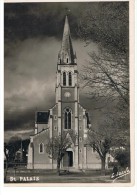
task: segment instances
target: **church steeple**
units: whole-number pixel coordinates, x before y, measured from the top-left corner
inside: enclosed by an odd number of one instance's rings
[[[74,64],[72,65],[76,64],[76,54],[74,53],[71,39],[70,30],[68,20],[68,18],[66,14],[64,29],[62,42],[61,49],[58,56],[58,64],[70,64],[68,65]]]

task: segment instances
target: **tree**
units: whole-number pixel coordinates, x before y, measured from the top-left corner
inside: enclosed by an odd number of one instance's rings
[[[125,127],[124,125],[123,127],[123,123],[122,121],[119,125],[119,114],[117,114],[118,116],[114,118],[114,113],[112,116],[108,116],[108,112],[107,114],[102,122],[98,122],[98,128],[96,127],[95,129],[92,125],[89,129],[87,133],[87,139],[86,137],[87,145],[89,145],[91,147],[98,153],[101,160],[101,170],[104,175],[105,169],[106,156],[109,152],[115,159],[117,155],[118,154],[117,151],[122,148],[125,150],[123,151],[130,151],[130,146],[129,131],[127,130],[126,132]],[[130,154],[129,157],[130,159]]]
[[[13,162],[15,159],[16,152],[21,148],[22,140],[21,138],[17,136],[13,136],[13,138],[12,136],[8,142],[9,154],[9,161]]]
[[[91,41],[96,43],[98,46],[98,51],[94,52],[89,51],[90,60],[88,66],[84,67],[82,75],[82,78],[84,82],[84,86],[88,88],[89,93],[93,99],[104,101],[104,105],[108,104],[108,101],[113,101],[117,99],[124,101],[125,104],[129,105],[129,42],[129,21],[128,12],[129,10],[128,3],[124,2],[102,2],[94,4],[87,4],[86,10],[81,15],[79,23],[78,33],[83,40],[89,45]]]
[[[116,152],[116,154],[115,158],[118,162],[121,167],[123,168],[130,167],[130,151],[128,150],[120,150]]]
[[[118,112],[117,115],[117,116],[112,113],[112,115],[111,116],[108,112],[105,118],[102,123],[98,124],[98,129],[95,129],[92,127],[88,130],[87,135],[87,145],[89,145],[91,147],[98,153],[101,160],[101,170],[104,175],[105,170],[105,166],[106,158],[107,153],[110,153],[117,161],[118,159],[119,164],[123,166],[128,164],[129,167],[130,161],[130,141],[129,136],[130,138],[129,129],[128,131],[129,125],[127,128],[127,122],[124,127],[123,123],[125,122],[125,117],[123,121],[120,121],[119,114]],[[121,148],[123,149],[121,153]],[[114,117],[115,115],[115,119]],[[123,161],[122,159],[123,157]],[[124,162],[125,160],[125,164]]]
[[[84,67],[81,76],[83,82],[83,86],[86,88],[86,92],[90,95],[91,100],[96,101],[95,108],[101,108],[102,114],[104,117],[104,113],[109,124],[109,126],[104,124],[100,126],[98,130],[89,130],[88,135],[88,141],[91,147],[93,147],[98,153],[101,159],[102,163],[102,170],[104,170],[104,164],[107,153],[112,146],[116,147],[120,147],[122,144],[124,148],[129,148],[130,135],[129,130],[129,68],[129,30],[128,7],[128,3],[114,2],[102,2],[104,3],[92,4],[88,4],[85,12],[81,16],[79,24],[79,30],[78,32],[80,36],[86,43],[87,46],[90,42],[94,42],[97,44],[98,48],[96,52],[89,51],[89,55],[90,59],[87,66]]]
[[[91,128],[92,129],[88,130],[87,135],[87,145],[89,145],[91,147],[98,153],[101,160],[101,170],[103,175],[105,172],[105,168],[106,156],[110,149],[112,145],[112,138],[113,140],[112,134],[109,134],[107,130],[103,128],[103,132],[102,130],[101,133],[96,131]]]
[[[4,177],[4,181],[6,181],[6,180],[8,169],[9,156],[9,152],[7,143],[4,143],[4,153],[5,157],[4,164],[5,172]]]
[[[92,41],[97,43],[98,44],[103,48],[108,49],[111,54],[123,54],[121,53],[128,55],[129,47],[128,49],[129,44],[128,39],[129,41],[129,3],[127,2],[101,2],[97,3],[88,3],[85,7],[84,11],[82,11],[80,16],[79,18],[78,31],[78,35],[88,44]]]
[[[46,150],[49,156],[49,158],[50,158],[57,161],[57,171],[60,176],[60,164],[62,159],[65,154],[65,153],[69,147],[70,148],[73,145],[71,144],[75,144],[76,140],[76,136],[73,130],[68,130],[70,131],[64,131],[60,134],[62,135],[54,136],[49,140],[49,141],[46,147]]]
[[[22,143],[23,157],[23,162],[26,163],[27,162],[27,158],[26,154],[28,153],[28,148],[30,141],[30,139],[24,139],[23,141],[22,139]]]
[[[92,98],[96,98],[96,100],[101,99],[105,102],[103,103],[106,104],[111,101],[111,102],[116,100],[123,101],[128,107],[129,105],[129,68],[127,62],[127,60],[122,57],[117,56],[116,60],[115,58],[116,57],[112,55],[103,50],[101,52],[97,54],[93,53],[90,53],[91,60],[89,63],[89,65],[83,68],[83,72],[82,77],[84,84]]]

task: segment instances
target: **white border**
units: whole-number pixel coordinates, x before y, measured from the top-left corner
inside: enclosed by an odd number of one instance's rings
[[[4,172],[3,165],[3,156],[4,158],[3,154],[4,148],[3,148],[4,132],[3,134],[4,126],[4,113],[3,115],[4,109],[4,68],[3,70],[4,66],[4,56],[3,58],[4,50],[3,48],[4,46],[3,42],[5,40],[2,38],[4,38],[3,17],[3,1],[0,1],[0,140],[1,138],[0,145],[0,173],[1,171],[0,178],[0,192],[1,190],[1,186],[3,183],[3,176]]]
[[[45,192],[49,193],[60,194],[64,193],[70,195],[70,193],[75,194],[73,193],[86,194],[90,194],[92,193],[97,194],[101,194],[122,195],[120,194],[129,195],[129,194],[133,195],[137,194],[137,182],[136,184],[137,176],[137,170],[130,170],[135,172],[135,185],[132,187],[116,187],[112,189],[112,188],[105,187],[95,188],[97,187],[87,188],[88,187],[78,188],[78,189],[74,187],[72,188],[66,187],[68,188],[57,187],[59,188],[51,187],[53,188],[31,187],[23,187],[19,188],[15,187],[3,187],[3,145],[2,141],[0,143],[0,157],[1,161],[0,166],[0,193],[3,195],[10,195],[14,194],[14,195],[18,194],[33,193],[33,195],[40,193],[44,193],[45,195]],[[0,119],[3,121],[3,94],[4,90],[3,85],[3,37],[3,1],[4,0],[0,1],[0,30],[1,28],[0,37],[0,75],[1,73],[0,80],[1,87],[0,94],[0,100],[1,104],[0,109]],[[132,29],[132,33],[130,35],[133,39],[132,38],[130,42],[131,46],[130,51],[131,53],[132,65],[134,65],[134,32],[133,27]],[[134,91],[133,89],[131,99],[132,100],[131,105],[131,112],[134,117]],[[3,122],[1,122],[0,123],[0,134],[1,140],[3,139]],[[132,19],[130,24],[134,27],[134,10],[130,11],[130,12]],[[134,124],[133,119],[131,125],[131,130],[133,130],[133,132],[131,136],[134,136]],[[133,143],[132,148],[132,154],[134,150],[137,151],[137,143],[134,149],[134,140],[132,139]],[[134,70],[131,71],[130,74],[132,73],[132,81],[134,81]],[[136,92],[135,97],[137,100],[137,87],[135,86],[135,92]],[[135,154],[135,161],[137,164],[137,152]],[[16,1],[14,0],[14,2],[25,2],[21,0]],[[4,2],[13,2],[12,0],[7,0]],[[134,2],[134,1],[130,0],[130,5],[132,2],[132,7]],[[137,6],[137,1],[135,0],[135,7]],[[135,122],[135,128],[137,128],[137,122]],[[135,39],[135,45],[137,48],[137,43]],[[137,133],[136,133],[135,137],[137,142]],[[137,18],[137,8],[136,10],[136,20]],[[135,30],[135,35],[137,32],[137,27]],[[33,0],[33,3],[34,2],[38,2],[37,0]],[[135,112],[137,108],[135,103],[135,105]],[[38,1],[41,2],[45,2],[45,0],[41,0],[43,1]],[[32,2],[31,0],[26,1],[27,2]],[[137,81],[137,79],[135,79],[135,84]],[[136,64],[137,60],[135,60]],[[136,75],[137,71],[135,71]],[[130,86],[133,88],[134,86]],[[136,117],[135,120],[137,117],[135,114]],[[114,0],[117,1],[119,0]]]
[[[87,2],[91,2],[89,1],[94,2],[100,1],[99,2],[103,1],[105,2],[109,1],[107,2],[111,1],[109,2],[114,1],[118,1],[116,2],[121,1],[126,1],[124,2],[128,1],[126,2],[131,1],[133,0],[2,0],[5,2],[10,2],[8,3],[15,2],[39,2],[37,3],[42,2],[84,2],[82,1]]]

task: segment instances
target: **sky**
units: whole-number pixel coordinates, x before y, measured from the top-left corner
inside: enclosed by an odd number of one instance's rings
[[[49,3],[29,4],[31,3],[23,4],[17,4],[5,4],[4,21],[5,38],[4,41],[5,56],[4,63],[4,87],[5,121],[5,141],[16,134],[21,135],[25,138],[34,130],[34,121],[35,111],[40,110],[46,110],[53,106],[55,102],[55,90],[56,78],[57,56],[61,46],[61,41],[66,10],[67,7],[71,8],[69,19],[74,50],[76,51],[78,60],[78,70],[85,64],[88,57],[87,50],[93,47],[93,50],[96,50],[97,46],[94,42],[89,46],[85,48],[85,43],[78,38],[76,30],[78,15],[73,15],[76,13],[75,10],[81,7],[81,4],[75,3],[71,4],[59,3]]]
[[[88,63],[89,59],[88,52],[97,52],[98,46],[93,37],[93,40],[87,47],[84,41],[80,39],[78,32],[78,26],[80,17],[88,3],[10,3],[5,3],[4,10],[4,113],[4,120],[5,140],[7,140],[15,134],[27,138],[34,131],[35,111],[40,110],[47,110],[55,105],[55,89],[56,79],[57,59],[58,53],[60,49],[64,23],[66,13],[66,9],[70,9],[69,16],[69,22],[73,45],[75,52],[76,50],[78,67],[79,72],[81,73],[83,67]],[[81,104],[91,112],[92,123],[97,123],[97,118],[102,117],[100,112],[94,110],[92,113],[93,102],[88,98],[82,86],[80,89],[80,98]],[[98,3],[92,3],[93,6],[92,11],[94,11],[94,6],[98,7]]]

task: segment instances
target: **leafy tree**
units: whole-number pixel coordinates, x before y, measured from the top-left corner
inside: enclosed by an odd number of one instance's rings
[[[21,148],[21,144],[22,140],[21,138],[17,136],[12,136],[14,137],[11,137],[8,143],[9,153],[9,161],[13,162],[15,159],[16,152]]]
[[[72,144],[75,144],[76,140],[76,135],[73,130],[68,130],[70,131],[64,131],[60,134],[62,135],[55,136],[50,139],[46,147],[46,150],[49,156],[49,158],[53,159],[57,161],[57,171],[60,176],[60,164],[62,159],[65,154],[66,150],[72,146]]]
[[[6,181],[6,178],[8,170],[9,154],[9,152],[7,143],[4,143],[4,149],[5,161],[4,168],[5,168],[4,181]],[[5,166],[6,166],[7,167],[5,167]]]
[[[30,142],[30,139],[25,139],[23,140],[22,141],[23,156],[23,162],[27,162],[27,158],[26,155],[28,152],[28,146]]]
[[[7,148],[9,152],[9,162],[13,162],[14,161],[16,156],[16,152],[20,149],[22,149],[22,158],[23,162],[26,162],[27,160],[26,156],[28,148],[28,146],[30,141],[31,140],[27,139],[22,140],[20,137],[16,136],[12,136],[14,137],[11,137],[7,144]]]
[[[124,168],[129,167],[130,167],[130,151],[128,150],[118,150],[120,151],[116,152],[116,154],[115,158],[118,162],[120,166]]]

